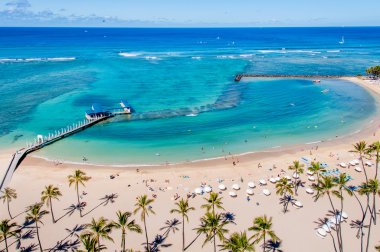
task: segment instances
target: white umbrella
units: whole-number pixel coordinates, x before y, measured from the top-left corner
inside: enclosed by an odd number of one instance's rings
[[[372,163],[370,161],[366,161],[365,164],[365,165],[370,166],[372,166]]]
[[[362,172],[362,168],[358,167],[355,167],[355,171],[360,172]]]
[[[356,160],[352,160],[356,165],[360,165],[358,164],[360,163],[358,159],[354,159]]]
[[[248,185],[249,188],[255,188],[255,186],[254,182],[249,182]]]
[[[293,175],[293,179],[294,178],[298,179],[299,178],[299,174],[298,173],[294,173]]]
[[[315,177],[313,176],[308,176],[308,180],[311,181],[315,181]]]
[[[307,188],[306,191],[308,194],[314,194],[314,190],[310,188]]]
[[[342,212],[341,215],[343,218],[343,219],[347,219],[348,217],[348,216],[346,212]]]
[[[193,191],[197,194],[202,194],[203,191],[202,188],[198,188],[200,187],[197,188]]]
[[[321,227],[328,233],[332,232],[331,231],[331,227],[329,223],[325,224]]]
[[[234,197],[238,196],[237,195],[235,192],[231,191],[230,193],[229,191],[229,196]]]
[[[260,185],[266,185],[267,184],[266,180],[262,179],[259,180]]]
[[[240,186],[237,184],[233,184],[232,187],[234,190],[240,190]]]
[[[272,183],[276,183],[278,181],[274,178],[270,178],[269,181]]]
[[[279,177],[277,177],[275,178],[276,182],[280,181],[282,179]]]
[[[248,195],[253,195],[254,193],[252,189],[247,189],[246,192]]]
[[[287,176],[283,176],[288,180],[291,180],[291,177],[289,175],[285,175]]]
[[[347,164],[343,162],[342,162],[338,164],[340,165],[339,166],[343,167],[341,168],[346,168],[347,166]]]
[[[303,207],[303,204],[299,201],[295,201],[294,204],[297,208],[299,208]]]
[[[212,190],[213,189],[209,186],[205,186],[204,189],[204,190],[206,193],[210,193]]]
[[[317,235],[322,238],[325,238],[327,234],[325,230],[326,229],[320,228],[317,230]]]
[[[272,193],[267,189],[263,189],[263,191],[262,191],[264,195],[268,196]]]
[[[223,184],[219,184],[218,188],[221,190],[224,190],[222,191],[226,190],[226,186]]]
[[[356,162],[354,161],[350,161],[349,164],[353,166],[357,165],[356,164]]]
[[[307,173],[309,175],[313,175],[315,173],[312,171],[308,170]]]

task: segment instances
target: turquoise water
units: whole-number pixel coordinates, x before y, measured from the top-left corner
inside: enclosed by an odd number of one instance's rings
[[[245,80],[239,83],[233,81],[234,75],[241,72],[256,73],[331,74],[352,75],[363,72],[369,64],[376,64],[379,58],[380,28],[253,29],[52,29],[1,28],[0,48],[0,93],[2,97],[0,120],[0,148],[23,147],[38,134],[47,134],[83,119],[85,110],[89,109],[92,103],[98,103],[108,108],[116,108],[120,99],[127,99],[137,112],[131,117],[117,117],[54,144],[34,154],[48,158],[80,162],[85,155],[91,163],[112,164],[152,164],[202,159],[265,149],[280,146],[324,140],[352,132],[371,119],[377,109],[373,97],[361,87],[343,80],[324,80],[316,85],[309,80],[295,79],[267,79]],[[346,44],[339,45],[340,36],[345,36]],[[329,89],[327,93],[320,92]]]

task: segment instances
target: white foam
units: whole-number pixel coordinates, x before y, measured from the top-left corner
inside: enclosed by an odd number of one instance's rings
[[[326,52],[331,53],[338,53],[342,51],[340,50],[329,50]]]
[[[140,55],[136,53],[121,52],[118,54],[123,57],[136,57]]]
[[[158,60],[159,58],[155,56],[146,56],[145,59],[148,60]]]
[[[77,59],[74,57],[54,57],[52,58],[4,58],[0,59],[0,63],[17,63],[36,62],[49,62],[53,61],[57,62],[58,61],[72,61]]]
[[[197,60],[199,60],[203,58],[199,56],[195,56],[190,58]]]
[[[192,117],[198,116],[198,114],[197,114],[192,113],[185,116]]]

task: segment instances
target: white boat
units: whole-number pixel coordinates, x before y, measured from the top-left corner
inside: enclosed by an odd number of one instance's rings
[[[344,44],[345,42],[345,40],[343,36],[342,37],[341,41],[339,41],[339,44]]]

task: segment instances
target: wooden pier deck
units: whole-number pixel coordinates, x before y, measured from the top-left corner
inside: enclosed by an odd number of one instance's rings
[[[116,114],[109,114],[111,115],[94,118],[96,119],[82,121],[75,125],[62,129],[55,134],[49,135],[48,137],[44,137],[42,141],[36,142],[30,145],[26,148],[20,149],[13,155],[9,165],[2,176],[0,173],[0,196],[3,190],[9,183],[15,171],[22,161],[28,154],[69,136],[84,130],[100,122],[108,119],[114,116]]]
[[[237,74],[234,79],[236,81],[234,82],[239,82],[243,78],[251,77],[252,78],[297,78],[316,79],[335,79],[344,77],[348,77],[347,76],[329,75],[280,75],[262,74]]]

